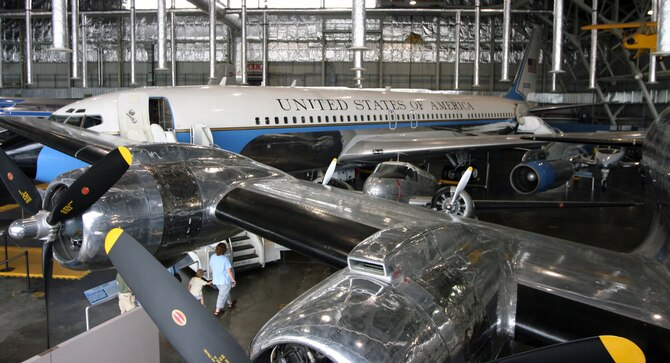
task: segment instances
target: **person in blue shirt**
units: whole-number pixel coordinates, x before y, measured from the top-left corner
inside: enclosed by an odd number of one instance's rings
[[[211,256],[209,263],[210,271],[212,275],[212,284],[216,286],[219,291],[217,296],[216,309],[214,314],[218,317],[222,315],[224,307],[228,301],[229,308],[234,307],[235,301],[230,301],[229,298],[231,288],[235,286],[236,282],[232,266],[229,260],[225,255],[227,248],[226,243],[218,243],[215,249],[215,254]]]

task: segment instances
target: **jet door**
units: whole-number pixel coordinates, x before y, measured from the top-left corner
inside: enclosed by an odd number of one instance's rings
[[[121,136],[132,140],[141,141],[153,141],[151,137],[149,114],[149,98],[147,94],[143,93],[123,93],[118,96],[117,106],[119,118],[119,127]]]

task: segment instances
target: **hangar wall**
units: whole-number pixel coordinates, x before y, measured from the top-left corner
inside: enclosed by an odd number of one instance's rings
[[[438,89],[454,89],[453,76],[456,57],[455,13],[446,11],[444,15],[409,15],[369,16],[366,22],[366,45],[369,49],[364,52],[366,87],[387,86]],[[286,79],[298,79],[299,84],[310,86],[351,86],[351,20],[341,15],[268,15],[268,56],[271,85],[285,84]],[[87,18],[82,29],[86,34],[88,87],[124,87],[130,85],[130,28],[127,14]],[[175,17],[176,58],[178,70],[176,84],[205,84],[208,77],[209,47],[208,21],[206,13],[201,15],[180,15]],[[33,87],[82,87],[81,81],[70,82],[69,55],[49,51],[51,35],[51,19],[37,16],[32,19],[33,48]],[[157,26],[155,13],[138,14],[136,33],[136,85],[171,85],[169,74],[154,73],[157,56]],[[18,12],[14,15],[5,15],[1,25],[2,37],[3,87],[24,87],[24,21]],[[483,18],[481,25],[480,64],[483,90],[490,90],[500,76],[502,51],[501,36],[501,14]],[[474,60],[474,24],[472,14],[460,18],[459,28],[460,89],[470,89]],[[263,16],[249,14],[247,58],[249,63],[261,63],[263,58]],[[531,25],[526,14],[514,16],[515,24],[510,51],[511,73],[521,59]],[[217,27],[217,63],[239,63],[239,42],[233,41],[227,27],[220,23]],[[382,82],[379,81],[379,64],[382,64]],[[487,79],[493,67],[495,77]],[[120,40],[115,40],[117,33],[122,35]]]

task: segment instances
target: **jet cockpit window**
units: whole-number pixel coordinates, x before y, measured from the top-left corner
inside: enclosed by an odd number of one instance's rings
[[[374,172],[376,176],[380,178],[399,179],[416,179],[416,173],[412,169],[402,165],[380,164]]]
[[[81,126],[82,117],[77,117],[73,116],[68,118],[64,121],[64,124],[72,126],[79,127]]]
[[[168,99],[164,98],[149,98],[149,115],[151,124],[157,124],[163,128],[163,130],[173,130],[174,128],[173,116],[172,115],[171,110]]]
[[[101,116],[97,115],[66,116],[52,114],[49,118],[50,121],[52,121],[80,128],[89,128],[98,125],[102,124],[102,120]]]
[[[95,115],[86,115],[82,124],[82,127],[86,129],[94,126],[102,124],[102,120],[101,116]]]
[[[70,116],[66,116],[56,115],[52,114],[48,119],[48,120],[60,123],[64,123]]]

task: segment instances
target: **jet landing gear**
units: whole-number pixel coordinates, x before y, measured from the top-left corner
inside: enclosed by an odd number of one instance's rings
[[[447,180],[460,180],[463,175],[468,168],[468,167],[472,166],[472,161],[470,157],[470,153],[461,151],[459,152],[455,152],[447,153],[446,157],[448,161],[442,169],[441,178]],[[478,170],[473,167],[472,175],[471,177],[475,179],[478,177]]]
[[[448,164],[443,167],[441,175],[442,179],[449,180],[459,180],[467,169],[468,165],[465,164],[454,167],[454,166]],[[478,168],[473,168],[472,178],[476,179],[478,176]]]
[[[470,195],[464,191],[457,197],[454,203],[450,203],[456,190],[457,187],[449,186],[440,189],[436,192],[431,201],[431,208],[435,209],[439,211],[443,211],[448,214],[461,217],[467,217],[469,218],[474,216],[474,204]]]

